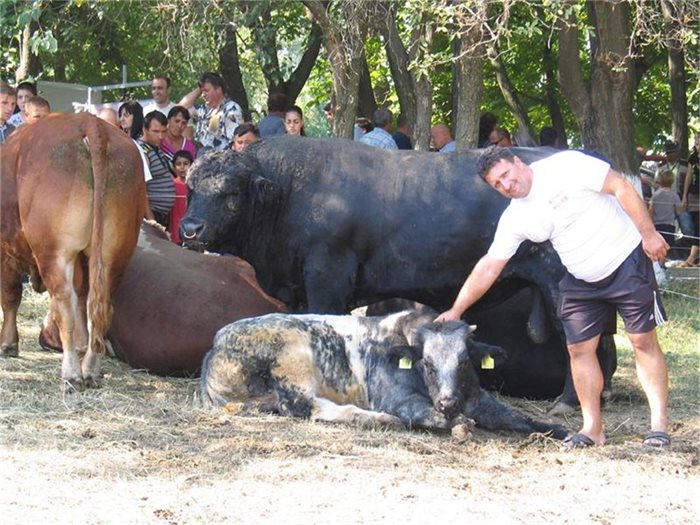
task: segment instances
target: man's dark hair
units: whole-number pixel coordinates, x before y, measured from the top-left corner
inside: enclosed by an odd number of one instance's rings
[[[159,111],[153,111],[149,113],[144,117],[144,128],[150,130],[150,127],[153,120],[155,120],[164,126],[167,126],[167,120],[165,116]]]
[[[25,82],[20,82],[15,88],[18,93],[20,89],[21,90],[29,91],[31,92],[33,96],[37,96],[38,92],[37,91],[36,84],[33,83],[28,81],[23,81]]]
[[[483,179],[493,167],[502,160],[513,161],[514,155],[509,148],[498,147],[494,145],[485,149],[478,158],[477,163],[477,174]]]
[[[380,108],[375,111],[373,121],[374,127],[378,127],[383,128],[388,124],[392,123],[393,116],[390,110],[384,108]]]
[[[222,77],[218,73],[212,72],[205,72],[201,77],[199,83],[199,87],[201,88],[205,82],[210,84],[214,87],[220,87],[223,93],[226,94],[226,88]]]
[[[181,106],[173,106],[169,111],[167,117],[168,120],[180,114],[187,121],[189,121],[190,117],[189,111],[185,107]]]
[[[553,147],[557,145],[557,141],[559,136],[555,128],[547,126],[542,128],[540,132],[539,137],[540,146],[551,146]]]
[[[153,78],[153,80],[160,79],[164,80],[166,83],[166,87],[171,87],[171,81],[169,77],[162,75],[155,75]]]
[[[268,111],[281,112],[285,112],[288,106],[288,101],[287,96],[283,93],[273,93],[268,96],[267,103],[267,107]]]
[[[397,128],[402,127],[402,126],[407,124],[407,117],[404,113],[400,113],[398,117],[397,118],[396,124]]]
[[[246,122],[239,125],[235,128],[234,133],[234,137],[239,137],[248,133],[251,132],[257,137],[259,137],[259,131],[256,125],[250,122]]]

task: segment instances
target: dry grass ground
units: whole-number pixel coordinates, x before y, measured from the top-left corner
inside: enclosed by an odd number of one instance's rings
[[[38,324],[46,309],[46,298],[27,291],[22,311],[20,359],[0,359],[0,522],[7,524],[54,523],[174,524],[261,523],[382,523],[423,524],[446,520],[462,523],[667,524],[698,523],[700,418],[698,400],[700,314],[697,300],[668,294],[665,299],[675,319],[660,332],[667,353],[671,377],[670,415],[673,444],[669,451],[642,448],[641,437],[647,430],[648,412],[636,378],[625,337],[618,337],[621,364],[615,382],[615,396],[604,410],[609,443],[598,449],[562,451],[559,442],[538,435],[526,437],[477,431],[463,443],[447,435],[358,429],[264,415],[240,415],[204,410],[198,406],[196,380],[155,377],[111,359],[104,364],[104,388],[65,396],[59,392],[60,355],[41,351],[37,345]],[[541,416],[551,403],[507,399],[532,414]],[[697,281],[686,281],[671,288],[698,297]],[[563,421],[574,430],[580,423],[578,414]]]

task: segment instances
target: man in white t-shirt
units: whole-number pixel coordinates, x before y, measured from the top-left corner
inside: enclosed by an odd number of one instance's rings
[[[632,186],[605,162],[576,151],[564,151],[528,165],[506,148],[491,147],[484,152],[478,162],[478,173],[497,191],[512,200],[500,219],[494,240],[487,254],[481,258],[461,289],[452,307],[438,317],[438,321],[456,320],[491,287],[522,241],[542,242],[550,239],[568,272],[560,284],[559,314],[565,331],[574,385],[581,405],[583,424],[581,430],[565,439],[565,446],[573,448],[604,444],[605,437],[601,416],[600,401],[604,380],[595,352],[612,304],[621,315],[634,350],[638,375],[651,409],[651,432],[642,440],[645,445],[662,447],[670,444],[667,428],[668,376],[664,357],[657,340],[655,326],[665,322],[651,261],[664,261],[669,246],[654,227],[645,205]]]
[[[146,106],[143,110],[144,117],[154,110],[160,111],[167,119],[170,110],[177,105],[170,100],[171,94],[171,82],[169,78],[165,76],[157,76],[152,79],[151,90],[154,102]]]

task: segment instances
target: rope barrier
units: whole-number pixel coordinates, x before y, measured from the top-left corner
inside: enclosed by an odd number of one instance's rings
[[[663,288],[659,288],[662,292],[677,295],[700,302],[700,297],[697,297],[667,289]]]

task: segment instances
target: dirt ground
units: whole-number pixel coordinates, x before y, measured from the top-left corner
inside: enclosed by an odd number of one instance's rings
[[[620,368],[614,382],[615,394],[604,410],[609,443],[597,449],[562,451],[559,442],[540,435],[495,434],[476,429],[470,438],[461,442],[450,436],[418,432],[357,429],[266,415],[243,415],[201,409],[197,399],[197,380],[156,377],[109,358],[104,364],[104,388],[66,396],[59,392],[60,355],[41,351],[36,342],[39,322],[45,311],[46,299],[28,292],[23,309],[21,358],[0,360],[0,521],[4,524],[60,523],[113,524],[324,523],[356,524],[373,523],[427,524],[450,519],[461,523],[666,524],[698,523],[700,494],[700,415],[698,411],[698,357],[668,358],[672,381],[670,415],[673,444],[669,450],[648,449],[640,444],[647,427],[648,412],[627,353],[621,350]],[[535,416],[541,418],[552,403],[502,398]],[[577,413],[560,421],[573,430],[581,423]]]

